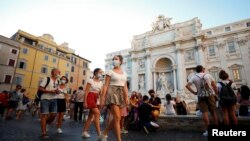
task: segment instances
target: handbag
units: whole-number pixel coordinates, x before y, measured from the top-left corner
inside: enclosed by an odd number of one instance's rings
[[[23,96],[22,101],[23,106],[24,105],[28,103],[29,102],[29,98],[25,96]]]

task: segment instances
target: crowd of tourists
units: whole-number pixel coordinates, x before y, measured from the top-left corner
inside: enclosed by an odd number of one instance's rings
[[[104,74],[103,70],[99,68],[93,69],[93,76],[87,82],[85,87],[81,86],[70,95],[68,91],[68,77],[60,75],[60,70],[57,68],[51,70],[51,75],[43,79],[39,86],[35,100],[28,99],[29,93],[21,85],[17,85],[15,90],[9,92],[3,91],[0,95],[0,113],[3,118],[7,120],[12,120],[14,114],[17,121],[22,119],[25,111],[30,111],[31,115],[40,119],[41,129],[41,138],[49,138],[48,132],[49,128],[54,122],[57,128],[57,133],[63,134],[63,124],[64,118],[68,116],[70,119],[83,124],[82,132],[81,136],[85,138],[90,138],[89,127],[93,122],[98,136],[97,140],[106,141],[110,130],[113,130],[117,141],[122,141],[121,134],[125,134],[134,129],[143,131],[147,134],[156,130],[160,127],[157,121],[160,114],[173,115],[188,115],[185,100],[178,96],[174,97],[170,94],[166,94],[164,100],[158,97],[154,89],[147,90],[147,94],[133,91],[129,94],[127,83],[127,74],[121,68],[123,61],[122,55],[117,55],[113,57],[113,68]],[[249,98],[250,94],[250,90],[248,86],[242,85],[241,88],[237,88],[235,83],[229,78],[227,71],[221,70],[219,74],[220,82],[216,82],[210,74],[205,72],[205,68],[199,64],[196,68],[196,74],[187,81],[186,88],[198,98],[197,107],[201,113],[205,126],[203,135],[207,137],[207,129],[210,124],[209,117],[210,114],[215,125],[219,124],[217,109],[219,108],[222,115],[223,124],[228,125],[238,125],[238,121],[237,116],[249,116],[249,109],[250,103]],[[238,90],[234,95],[234,100],[230,102],[223,100],[223,94],[229,96],[232,91]],[[103,121],[106,125],[104,129],[101,129],[100,121]],[[196,90],[190,86],[194,84]],[[162,106],[164,106],[165,111],[162,112]]]

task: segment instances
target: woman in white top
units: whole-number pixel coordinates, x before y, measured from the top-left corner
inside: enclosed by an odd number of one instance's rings
[[[17,110],[17,112],[16,119],[20,119],[21,115],[24,113],[27,108],[27,104],[29,103],[23,103],[23,97],[28,97],[28,93],[26,93],[26,89],[21,89],[20,94],[19,92],[19,97],[18,106],[16,110]]]
[[[113,57],[113,64],[114,68],[113,69],[108,71],[105,78],[105,82],[103,90],[101,97],[101,107],[105,104],[107,105],[110,110],[111,114],[113,118],[111,122],[108,123],[108,125],[101,135],[101,137],[102,141],[106,141],[107,135],[109,131],[113,128],[116,136],[116,141],[121,141],[121,132],[120,125],[121,115],[121,111],[124,106],[128,105],[128,94],[127,81],[127,77],[126,73],[122,70],[121,66],[123,61],[123,59],[121,55],[117,55]]]
[[[169,94],[167,94],[166,97],[166,102],[164,106],[166,107],[166,111],[165,114],[168,115],[176,115],[176,112],[174,107],[176,104],[172,99],[171,95]]]
[[[89,138],[90,136],[87,131],[89,128],[92,121],[93,120],[95,125],[96,131],[98,135],[98,140],[100,140],[101,131],[100,128],[100,112],[98,108],[99,103],[99,99],[103,84],[101,80],[100,79],[102,76],[103,71],[99,68],[96,68],[93,73],[94,73],[93,79],[90,79],[87,83],[85,90],[84,107],[90,109],[87,121],[85,123],[83,128],[82,137]]]
[[[59,94],[57,96],[57,133],[62,133],[62,129],[61,129],[63,117],[65,112],[66,112],[66,102],[68,98],[68,93],[67,88],[68,78],[66,76],[62,76],[60,79],[60,85],[58,86]]]

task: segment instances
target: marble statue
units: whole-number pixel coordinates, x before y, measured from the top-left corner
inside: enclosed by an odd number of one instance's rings
[[[157,30],[162,30],[166,28],[170,28],[171,24],[170,20],[173,18],[164,17],[166,16],[163,15],[159,15],[157,18],[156,22],[153,22],[152,25],[152,30],[153,32]]]
[[[159,74],[158,85],[158,89],[156,90],[161,91],[169,92],[168,85],[168,83],[166,73],[161,73],[162,74]]]
[[[144,76],[142,76],[144,75],[140,76],[139,83],[139,90],[144,90],[145,80],[144,81]]]

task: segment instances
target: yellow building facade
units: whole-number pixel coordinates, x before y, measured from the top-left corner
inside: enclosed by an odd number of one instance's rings
[[[72,58],[71,72],[69,80],[70,82],[70,86],[73,90],[77,90],[79,86],[85,86],[86,84],[86,78],[89,78],[90,72],[89,74],[88,68],[88,64],[85,59],[77,55],[73,54],[71,58]]]
[[[54,68],[58,68],[61,72],[61,76],[67,76],[69,80],[69,84],[68,85],[70,94],[75,89],[81,86],[85,87],[85,83],[78,83],[81,82],[86,81],[89,75],[89,65],[90,61],[79,56],[75,55],[75,51],[73,49],[69,48],[67,43],[62,43],[64,44],[57,45],[53,37],[49,34],[44,34],[38,37],[30,34],[19,29],[18,32],[14,34],[11,38],[16,41],[20,42],[20,52],[17,63],[13,83],[16,84],[21,84],[25,88],[26,88],[29,93],[30,98],[34,98],[38,87],[42,79],[46,77],[51,75],[51,70]],[[84,73],[78,73],[81,71],[85,71],[87,75],[81,75]],[[85,68],[80,64],[87,64]],[[74,70],[78,71],[72,71],[74,65]],[[13,84],[12,90],[15,86]]]

